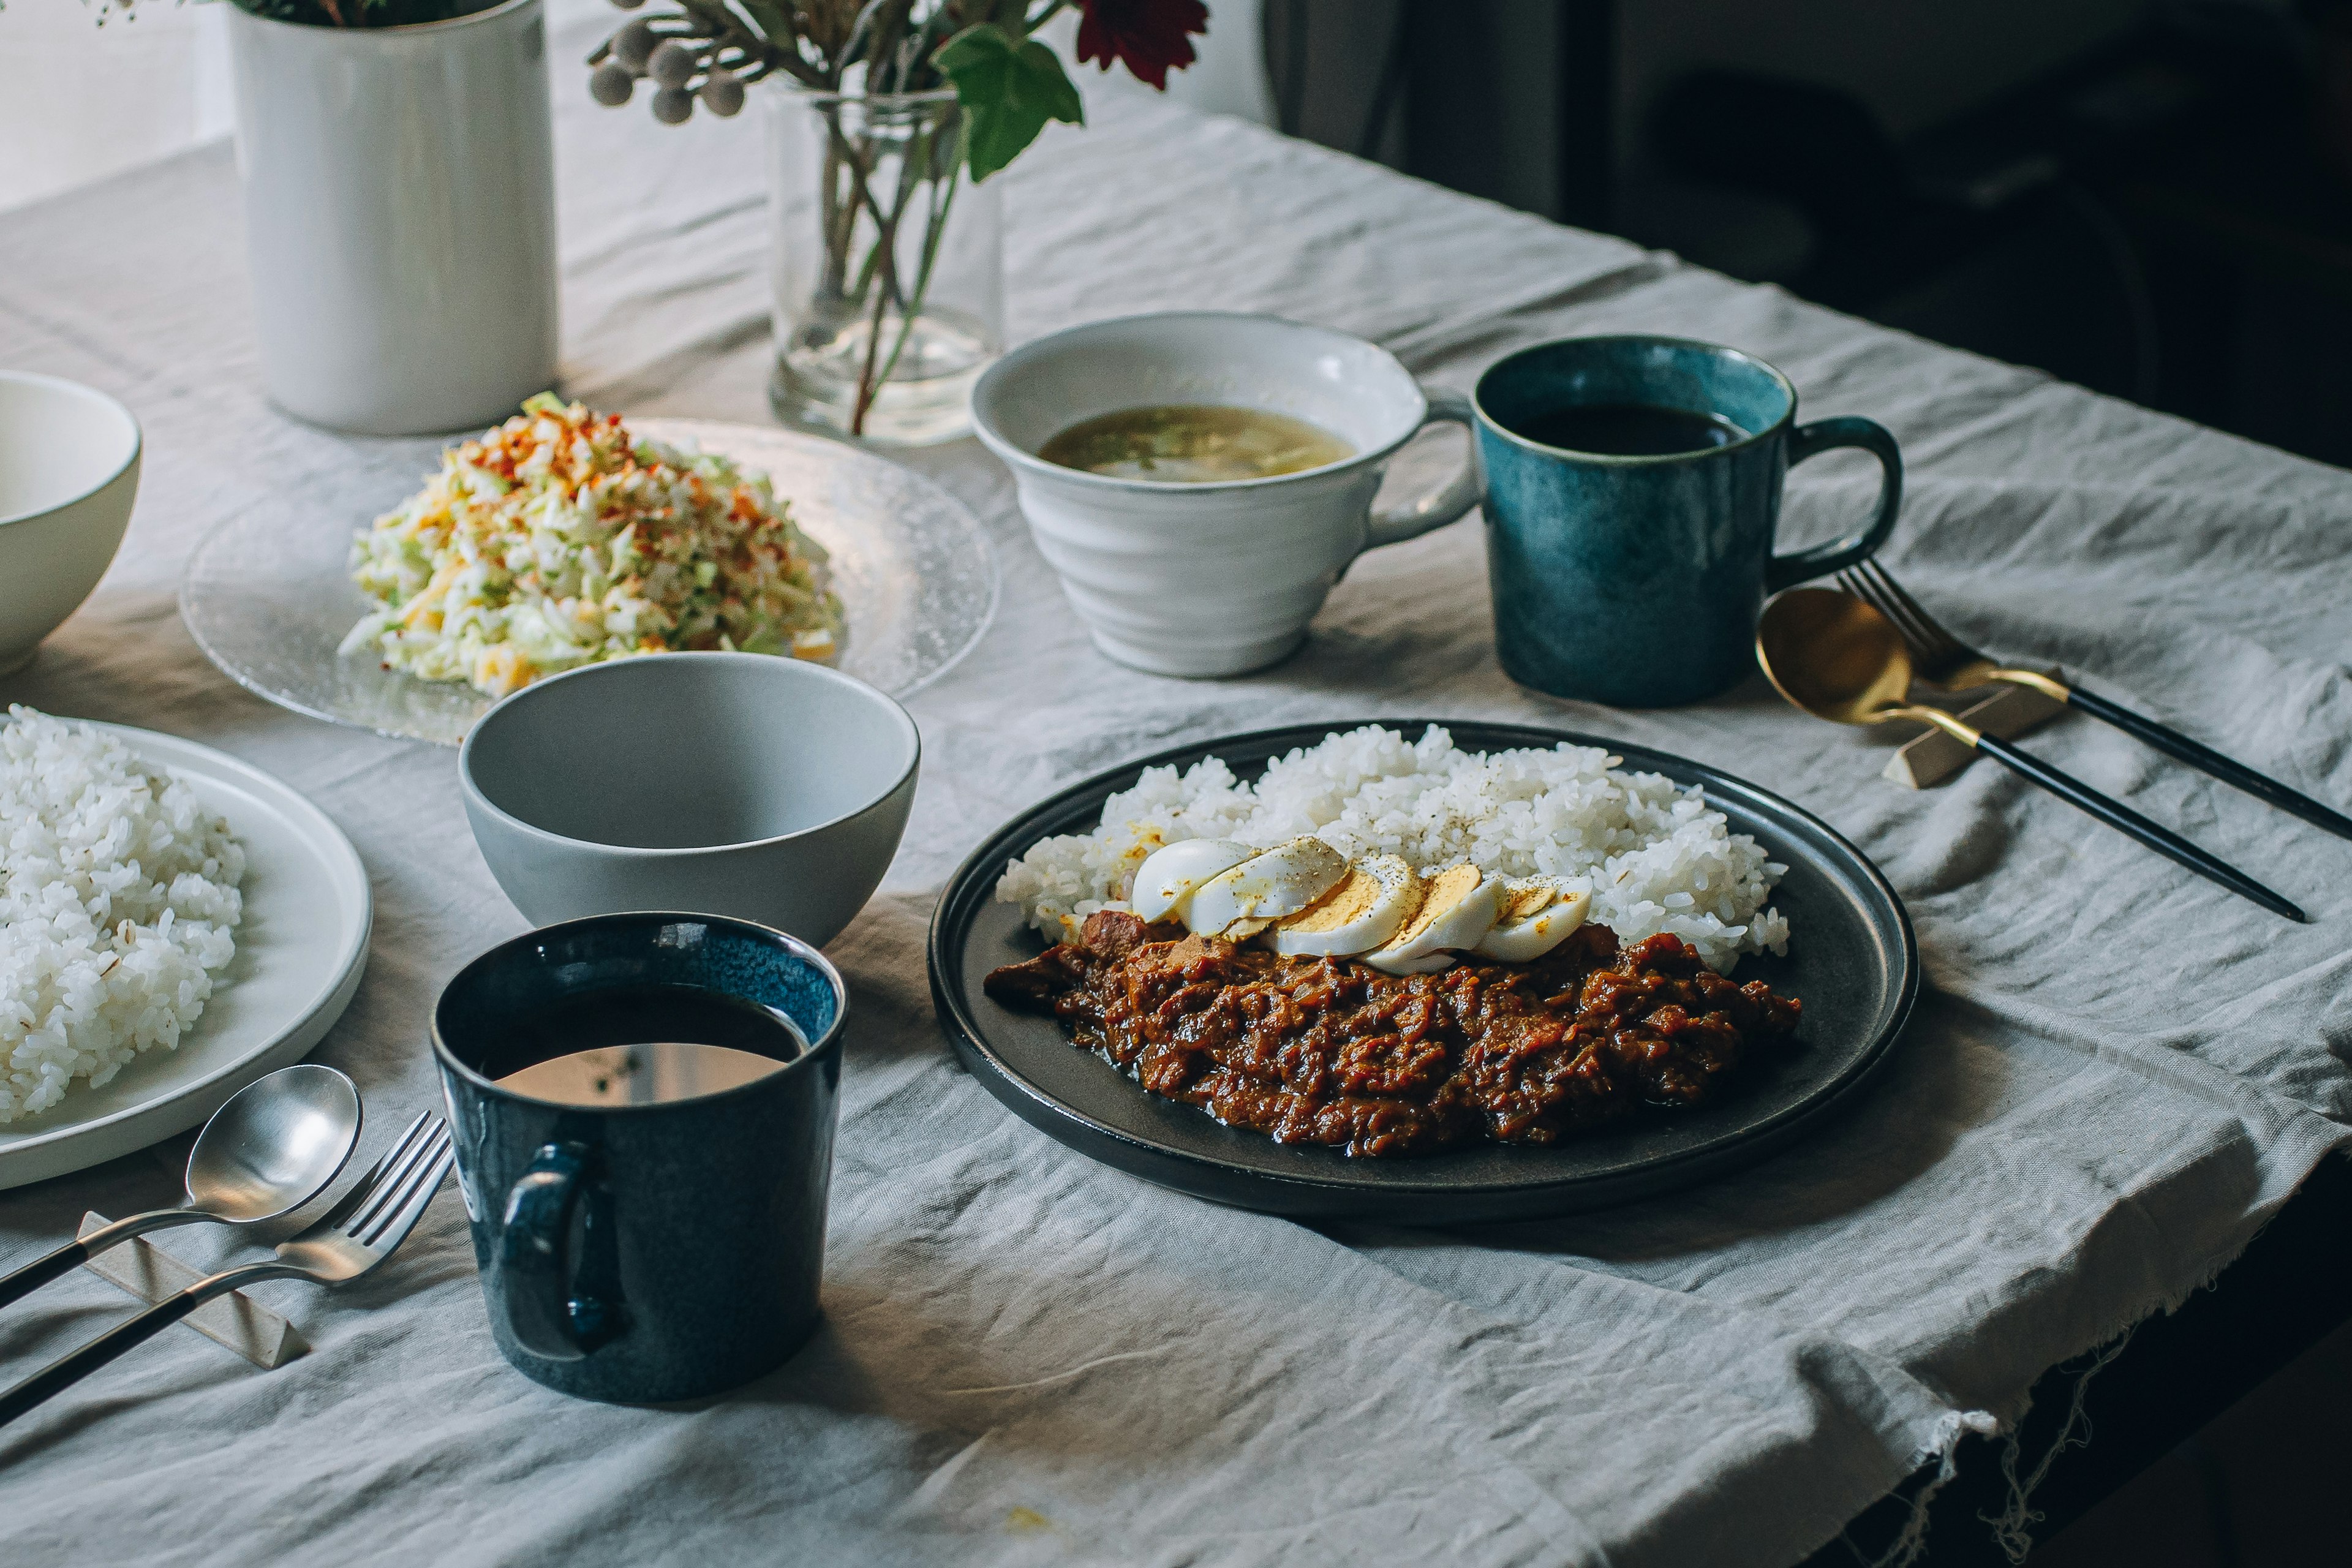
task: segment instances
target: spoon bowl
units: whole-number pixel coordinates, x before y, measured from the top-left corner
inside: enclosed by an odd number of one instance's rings
[[[229,1100],[205,1125],[190,1155],[186,1175],[187,1207],[221,1221],[247,1224],[275,1217],[300,1206],[336,1178],[356,1145],[364,1116],[352,1081],[338,1070],[313,1063],[299,1063],[256,1080]]]
[[[1814,716],[1846,724],[1870,724],[1898,717],[1926,717],[1906,703],[1913,673],[1908,650],[1894,623],[1859,598],[1835,590],[1796,587],[1773,597],[1760,616],[1757,654],[1768,678],[1790,702]]]

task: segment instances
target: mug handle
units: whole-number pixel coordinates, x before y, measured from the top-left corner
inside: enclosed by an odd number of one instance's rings
[[[569,1240],[574,1212],[587,1191],[591,1150],[584,1144],[568,1142],[545,1143],[510,1190],[505,1212],[500,1264],[508,1287],[495,1294],[515,1339],[531,1353],[551,1360],[576,1361],[614,1338],[620,1330],[619,1314],[600,1299],[576,1292]]]
[[[1435,423],[1457,424],[1472,434],[1473,446],[1461,470],[1442,489],[1404,507],[1374,510],[1369,520],[1365,550],[1409,540],[1459,519],[1481,501],[1483,489],[1477,472],[1475,445],[1475,409],[1467,395],[1447,389],[1419,383],[1428,407],[1414,434]]]
[[[1846,447],[1868,450],[1882,464],[1883,479],[1875,515],[1866,530],[1846,538],[1770,557],[1765,574],[1768,595],[1799,583],[1844,571],[1875,552],[1885,542],[1895,523],[1901,501],[1903,468],[1898,445],[1890,432],[1871,419],[1842,416],[1801,426],[1790,434],[1787,462],[1790,468],[1823,452]]]

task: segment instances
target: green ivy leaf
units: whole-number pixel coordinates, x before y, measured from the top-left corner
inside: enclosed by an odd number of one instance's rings
[[[940,70],[951,80],[968,121],[967,153],[971,175],[978,182],[1007,165],[1035,139],[1049,121],[1083,124],[1083,104],[1055,51],[1038,41],[1023,39],[994,23],[984,23],[966,28],[940,47],[933,57]]]

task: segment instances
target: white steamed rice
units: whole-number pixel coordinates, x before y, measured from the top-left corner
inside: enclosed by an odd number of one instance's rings
[[[0,1125],[54,1108],[78,1080],[101,1086],[142,1050],[174,1047],[205,1006],[236,950],[231,931],[240,921],[245,850],[185,782],[145,768],[121,742],[86,724],[71,725],[18,704],[0,731]]]
[[[1743,952],[1785,952],[1789,923],[1766,903],[1786,867],[1772,861],[1750,836],[1733,833],[1696,786],[1684,791],[1661,774],[1623,772],[1604,750],[1567,745],[1480,753],[1457,750],[1446,731],[1433,725],[1416,743],[1379,726],[1366,726],[1273,761],[1255,787],[1238,781],[1222,759],[1209,758],[1180,775],[1174,766],[1147,770],[1134,788],[1110,797],[1095,831],[1045,839],[1006,868],[996,897],[1021,905],[1029,923],[1051,940],[1068,940],[1090,912],[1124,907],[1136,868],[1160,844],[1195,837],[1226,837],[1263,847],[1309,833],[1351,857],[1393,851],[1424,872],[1465,861],[1503,876],[1557,875],[1592,893],[1591,916],[1628,944],[1664,931],[1686,941],[1713,969],[1728,973]]]

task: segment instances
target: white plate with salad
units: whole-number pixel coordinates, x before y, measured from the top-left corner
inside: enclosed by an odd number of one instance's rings
[[[378,518],[339,528],[279,510],[253,509],[220,527],[193,552],[181,589],[183,616],[205,654],[241,685],[295,711],[383,733],[455,745],[493,700],[539,676],[633,652],[729,647],[818,659],[902,698],[946,672],[979,638],[994,613],[999,579],[985,531],[962,504],[920,475],[849,446],[782,429],[682,419],[622,419],[543,396],[499,428],[450,448],[423,488]]]

